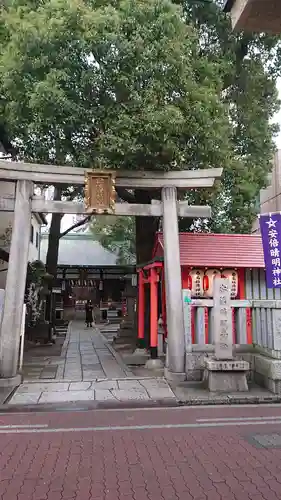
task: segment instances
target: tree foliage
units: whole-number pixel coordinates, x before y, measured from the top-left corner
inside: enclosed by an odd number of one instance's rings
[[[68,162],[82,166],[103,165],[116,168],[182,168],[186,166],[201,167],[224,163],[229,153],[227,139],[229,132],[226,110],[220,99],[221,80],[217,63],[199,55],[197,30],[183,21],[181,10],[168,0],[139,1],[125,0],[108,2],[63,0],[30,1],[12,0],[2,10],[2,21],[1,88],[4,115],[10,133],[17,141],[20,157],[53,162]]]
[[[192,23],[199,35],[200,43],[200,53],[211,62],[215,60],[219,62],[223,88],[220,99],[228,106],[231,129],[231,145],[232,155],[231,160],[225,165],[223,181],[219,188],[211,193],[194,192],[188,196],[191,203],[211,203],[213,210],[213,218],[207,223],[201,224],[198,228],[217,232],[249,232],[256,214],[259,191],[267,184],[267,179],[272,167],[272,159],[275,146],[272,139],[279,128],[271,122],[280,104],[277,97],[276,82],[281,70],[281,50],[280,37],[270,36],[263,34],[233,33],[229,21],[220,8],[224,2],[220,0],[208,3],[204,3],[191,0],[181,1],[187,23]],[[181,228],[187,228],[186,222],[182,221]]]
[[[94,218],[91,223],[90,227],[93,233],[93,235],[104,247],[118,255],[117,263],[121,265],[128,264],[135,264],[136,260],[135,222],[135,217],[112,216],[108,215],[109,216],[99,216]]]
[[[231,134],[227,107],[221,99],[222,83],[219,63],[200,54],[200,42],[196,28],[184,20],[182,8],[167,0],[113,0],[105,3],[97,0],[80,1],[76,0],[6,0],[1,10],[0,29],[0,87],[2,115],[5,129],[17,148],[19,158],[56,164],[129,169],[174,169],[225,166],[231,158],[229,139]],[[137,218],[137,261],[149,260],[155,234],[158,226],[156,220]],[[50,242],[53,248],[49,256],[53,264],[57,255],[60,219],[54,214]],[[148,202],[159,193],[119,193],[127,201]]]
[[[279,107],[276,89],[276,81],[281,71],[281,52],[280,37],[257,34],[233,33],[229,21],[221,10],[223,1],[209,2],[201,2],[193,0],[177,1],[183,8],[186,21],[196,28],[200,42],[199,54],[212,62],[216,62],[222,82],[221,100],[227,105],[231,130],[230,140],[232,153],[229,161],[225,163],[222,183],[214,191],[190,191],[186,197],[191,203],[202,204],[207,203],[212,206],[213,216],[210,221],[194,221],[180,220],[180,229],[221,232],[250,232],[258,207],[258,197],[260,189],[266,185],[271,168],[272,157],[274,150],[273,138],[278,128],[271,120]]]
[[[113,0],[106,2],[95,0],[5,0],[1,9],[0,24],[0,132],[11,139],[18,158],[47,163],[129,169],[170,169],[224,167],[223,184],[211,192],[188,192],[187,197],[191,203],[211,203],[214,215],[210,222],[201,221],[196,227],[202,230],[249,232],[255,212],[255,200],[260,189],[264,187],[271,164],[274,126],[269,123],[278,106],[275,83],[280,70],[280,46],[278,38],[264,35],[233,34],[229,21],[221,10],[221,1],[207,2],[184,0],[173,2],[169,0]],[[136,222],[137,261],[149,259],[157,224],[156,220],[139,218]],[[160,193],[122,191],[122,198],[132,202],[148,202]],[[54,224],[59,231],[59,219]]]

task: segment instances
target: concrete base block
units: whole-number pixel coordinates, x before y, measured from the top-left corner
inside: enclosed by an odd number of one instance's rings
[[[121,336],[123,337],[116,336],[114,339],[113,344],[119,345],[126,344],[132,345],[133,342],[135,342],[135,338],[134,340],[133,336]]]
[[[137,348],[132,354],[124,354],[123,357],[124,362],[128,365],[137,366],[142,366],[150,359],[150,355],[145,349],[141,349]]]
[[[0,378],[0,386],[1,388],[10,387],[15,387],[20,385],[22,381],[22,376],[19,374],[18,373],[15,377],[5,378]]]
[[[253,364],[254,380],[257,384],[266,388],[272,392],[272,393],[280,395],[281,393],[281,359],[273,359],[269,357],[258,354],[252,354]]]
[[[163,334],[161,333],[159,334],[158,332],[158,343],[157,348],[158,352],[158,356],[162,356],[164,353],[164,349]]]
[[[248,387],[246,373],[240,372],[212,372],[206,369],[205,368],[203,382],[210,392],[224,393],[235,392],[248,392]]]
[[[186,377],[188,381],[202,381],[205,367],[205,359],[208,358],[213,359],[213,346],[209,345],[207,350],[203,351],[198,349],[188,353],[186,353],[185,365]],[[247,379],[252,379],[253,367],[252,353],[248,353],[244,352],[236,351],[235,359],[243,360],[248,362],[250,364],[250,368],[247,374]]]
[[[205,360],[205,369],[208,369],[209,371],[224,372],[240,372],[240,371],[244,372],[248,371],[250,367],[248,362],[243,360],[219,360],[212,358],[208,358],[206,359]]]
[[[254,382],[253,362],[252,354],[253,353],[242,353],[244,354],[239,354],[239,358],[244,360],[248,362],[250,367],[249,371],[247,373],[247,378],[248,382]]]
[[[195,353],[193,352],[191,353],[186,353],[185,366],[186,375],[186,379],[189,381],[201,381],[204,369],[204,361],[206,354],[203,352],[199,353]]]
[[[133,336],[135,332],[134,328],[129,326],[123,327],[121,326],[118,330],[118,337],[124,337]]]
[[[149,359],[146,361],[145,368],[152,370],[158,369],[162,369],[164,365],[164,364],[161,359],[157,358],[158,359]]]
[[[249,370],[245,373],[247,380],[250,380],[266,388],[275,394],[281,395],[281,359],[276,355],[272,356],[265,353],[261,353],[260,348],[255,348],[249,352],[246,351],[250,346],[236,346],[235,353],[235,360],[243,360],[249,364]],[[190,381],[200,381],[204,377],[205,363],[205,359],[213,359],[213,346],[206,346],[206,351],[200,350],[198,345],[197,349],[190,353],[186,353],[186,379]],[[173,378],[173,374],[169,376]],[[168,371],[165,368],[165,373]],[[205,358],[207,354],[209,357]]]
[[[205,358],[205,367],[203,379],[204,384],[209,390],[211,392],[227,393],[232,392],[247,392],[248,390],[247,373],[250,367],[248,361],[238,360],[220,361],[213,358]]]
[[[139,356],[141,355],[148,356],[148,353],[146,349],[144,348],[136,348],[132,354],[132,356]]]
[[[186,373],[179,373],[171,372],[166,366],[164,369],[164,376],[168,381],[178,383],[182,382],[186,380]]]
[[[262,387],[264,387],[274,394],[279,395],[281,395],[281,380],[275,380],[268,378],[266,378],[262,375],[258,373],[254,373],[254,382],[258,385]]]
[[[257,355],[252,356],[254,357],[254,371],[270,379],[275,380],[281,380],[281,360],[273,359],[272,358],[257,354]]]

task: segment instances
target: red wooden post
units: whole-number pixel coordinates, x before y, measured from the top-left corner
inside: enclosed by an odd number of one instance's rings
[[[205,309],[205,344],[208,344],[209,342],[209,311],[207,307],[203,308]]]
[[[151,268],[150,271],[150,341],[151,359],[157,359],[158,329],[158,276],[156,268]]]
[[[144,282],[143,271],[141,270],[139,271],[138,280],[138,346],[139,348],[143,348],[145,347],[144,342],[144,330],[145,324],[144,326],[145,314],[145,303]]]
[[[253,344],[252,329],[252,311],[250,308],[246,308],[246,328],[247,344],[249,345]]]
[[[246,294],[245,273],[245,269],[239,269],[238,272],[238,296],[240,300],[242,299],[246,299]],[[246,308],[246,334],[247,344],[251,345],[253,343],[252,332],[252,311],[250,308]]]
[[[162,294],[162,316],[165,339],[167,336],[167,329],[166,310],[166,300],[165,283],[165,279],[164,268],[162,268],[162,288],[161,286]]]

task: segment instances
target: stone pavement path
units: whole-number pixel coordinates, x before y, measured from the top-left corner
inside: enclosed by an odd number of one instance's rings
[[[175,399],[174,394],[164,379],[148,377],[136,378],[123,362],[120,356],[114,350],[97,328],[86,328],[82,322],[73,321],[70,325],[62,350],[60,358],[54,361],[58,366],[55,381],[38,379],[24,380],[23,384],[18,388],[9,402],[11,405],[73,402],[80,401],[117,401]]]
[[[86,328],[85,324],[81,321],[74,321],[69,324],[68,331],[61,350],[61,354],[57,355],[57,346],[45,347],[43,357],[41,352],[43,348],[39,347],[25,353],[24,360],[24,380],[29,382],[36,380],[48,381],[52,380],[85,381],[92,381],[97,378],[124,377],[128,375],[132,375],[117,353],[111,347],[107,340],[100,332],[98,328]],[[61,343],[60,337],[56,342]]]
[[[175,400],[175,395],[167,383],[164,379],[146,378],[140,379],[124,378],[122,379],[97,379],[93,381],[71,382],[61,381],[63,382],[27,383],[23,383],[17,390],[9,402],[8,405],[30,405],[48,403],[70,403],[80,401],[112,401],[117,403],[127,401],[144,401]]]
[[[0,500],[252,500],[281,500],[281,407],[277,407],[242,407],[135,410],[37,413],[33,414],[6,414],[0,416]]]
[[[130,373],[125,365],[100,333],[98,328],[87,328],[84,323],[72,321],[69,326],[69,330],[62,350],[62,355],[66,354],[64,362],[59,368],[56,377],[58,379],[64,379],[74,381],[92,381],[98,378],[108,378],[125,377]]]

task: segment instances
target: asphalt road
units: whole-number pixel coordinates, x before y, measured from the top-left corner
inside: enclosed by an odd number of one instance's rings
[[[281,405],[253,406],[233,407],[202,407],[98,410],[80,411],[58,411],[35,413],[0,413],[0,500],[189,500],[274,500],[281,498]]]

